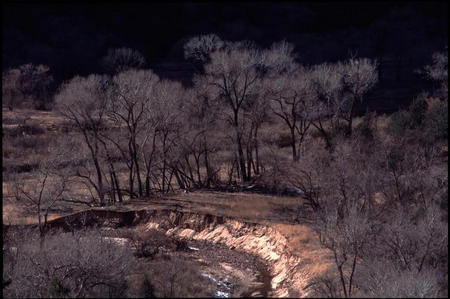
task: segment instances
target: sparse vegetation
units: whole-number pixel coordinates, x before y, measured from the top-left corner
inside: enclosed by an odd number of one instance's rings
[[[40,238],[31,237],[8,246],[4,259],[4,295],[8,297],[118,297],[130,295],[128,278],[139,260],[151,260],[161,255],[158,235],[128,236],[135,249],[117,245],[99,232],[75,231],[69,233],[49,231],[48,218],[52,210],[59,204],[105,207],[126,204],[134,200],[150,203],[169,198],[181,190],[185,192],[209,189],[268,193],[279,196],[280,212],[291,208],[283,194],[296,198],[295,222],[307,221],[317,234],[322,246],[330,252],[332,265],[324,274],[314,278],[306,289],[314,296],[345,297],[364,296],[415,297],[448,297],[448,176],[447,171],[448,131],[448,57],[446,53],[433,54],[433,64],[424,67],[425,76],[439,82],[439,88],[432,98],[426,93],[419,94],[409,106],[386,117],[371,111],[359,118],[355,111],[378,81],[378,62],[367,58],[352,57],[342,62],[304,66],[299,63],[292,44],[282,40],[264,49],[249,41],[225,41],[214,34],[192,37],[184,44],[184,56],[197,66],[192,86],[161,78],[151,70],[145,68],[145,58],[137,51],[126,48],[111,50],[102,61],[108,75],[77,76],[61,85],[53,104],[50,88],[52,80],[47,66],[27,64],[3,73],[3,96],[10,116],[27,100],[31,100],[35,109],[48,109],[54,104],[54,111],[65,128],[60,130],[30,122],[31,116],[3,121],[4,192],[19,205],[27,206],[37,219]],[[211,294],[211,289],[200,289],[193,281],[201,279],[195,266],[169,256],[170,262],[160,259],[144,274],[137,292],[145,298]],[[177,240],[169,250],[190,251],[186,242]],[[257,209],[257,202],[235,208]],[[275,205],[264,203],[266,209]]]

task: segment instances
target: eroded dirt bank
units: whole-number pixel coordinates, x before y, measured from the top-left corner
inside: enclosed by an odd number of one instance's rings
[[[50,227],[62,227],[67,230],[71,230],[83,226],[123,227],[138,226],[146,230],[156,230],[162,232],[167,236],[188,240],[209,242],[213,244],[221,244],[232,250],[242,251],[260,257],[267,266],[270,278],[270,289],[266,295],[273,297],[303,297],[309,295],[302,289],[307,283],[309,276],[303,267],[302,260],[289,245],[287,238],[276,229],[269,225],[241,221],[230,217],[219,216],[182,211],[176,211],[164,209],[120,212],[103,210],[91,210],[56,219],[50,222]]]

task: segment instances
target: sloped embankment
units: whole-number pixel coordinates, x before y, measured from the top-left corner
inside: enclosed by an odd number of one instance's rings
[[[51,226],[61,226],[68,230],[75,227],[95,225],[115,227],[142,225],[147,229],[163,231],[168,236],[190,240],[199,240],[226,245],[231,250],[237,250],[257,255],[268,263],[271,276],[271,289],[268,295],[272,297],[293,297],[306,296],[302,289],[306,284],[306,273],[302,273],[300,257],[296,256],[288,245],[287,239],[279,232],[271,226],[255,223],[241,221],[230,217],[219,216],[189,212],[168,210],[148,210],[121,212],[117,212],[102,210],[91,210],[51,221]]]

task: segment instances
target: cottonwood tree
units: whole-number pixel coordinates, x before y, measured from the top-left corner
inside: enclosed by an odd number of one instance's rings
[[[264,72],[267,77],[275,78],[282,74],[289,74],[296,71],[298,67],[296,60],[297,56],[294,50],[294,45],[284,40],[277,42],[273,43],[269,48],[261,52],[262,58],[264,62],[262,66]]]
[[[329,117],[331,126],[336,131],[340,126],[339,120],[342,119],[347,122],[346,133],[351,135],[352,131],[352,126],[355,110],[358,104],[363,101],[364,95],[377,83],[378,79],[377,63],[365,58],[351,58],[347,61],[334,64],[325,63],[313,67],[313,81],[319,100],[316,106],[316,120],[313,124],[321,134],[325,141],[328,148],[331,146],[331,139],[330,132],[325,129],[324,122]]]
[[[316,99],[316,94],[311,83],[311,71],[305,68],[301,68],[294,72],[277,78],[268,82],[271,86],[268,96],[271,100],[270,107],[274,115],[281,119],[289,128],[290,136],[290,141],[292,152],[292,156],[294,161],[298,160],[300,148],[305,138],[306,133],[311,125],[311,116],[313,104]]]
[[[150,116],[152,119],[158,134],[156,141],[157,145],[160,149],[160,161],[159,170],[160,176],[157,182],[160,191],[164,193],[169,191],[172,186],[171,182],[175,171],[171,166],[173,160],[177,158],[175,149],[178,144],[178,137],[182,123],[180,122],[182,113],[181,106],[183,104],[185,95],[185,89],[180,83],[173,81],[163,80],[155,86],[154,99]]]
[[[253,99],[246,108],[245,118],[248,123],[247,128],[246,139],[247,165],[247,173],[248,177],[251,177],[251,170],[252,168],[255,175],[259,175],[261,167],[260,150],[260,129],[264,122],[266,122],[269,116],[270,103],[268,98],[264,96],[259,96]],[[254,153],[254,159],[253,156],[253,151]]]
[[[112,80],[108,94],[109,100],[107,104],[107,114],[108,118],[113,124],[115,128],[113,134],[101,134],[114,147],[118,149],[126,163],[129,170],[129,193],[132,198],[134,195],[134,177],[137,181],[138,191],[138,195],[141,199],[144,194],[144,188],[142,176],[143,167],[140,159],[142,155],[142,144],[147,128],[147,110],[151,109],[152,99],[154,88],[159,79],[153,72],[141,70],[130,70],[117,74]]]
[[[430,79],[437,81],[442,85],[439,91],[441,96],[445,99],[448,99],[448,51],[440,52],[433,53],[432,58],[432,64],[425,66],[422,72]]]
[[[15,68],[16,69],[11,69],[7,71],[2,74],[2,96],[3,102],[8,108],[11,112],[16,107],[18,107],[23,99],[19,98],[21,94],[19,83],[19,78],[21,74],[19,69]]]
[[[203,63],[207,62],[209,58],[209,54],[224,47],[226,43],[220,39],[220,37],[215,34],[208,34],[206,35],[202,35],[193,37],[186,42],[183,47],[184,51],[184,57],[187,59],[191,59],[196,62],[200,62]]]
[[[260,129],[264,122],[268,121],[270,106],[270,98],[267,94],[267,90],[270,85],[270,81],[275,80],[281,76],[288,76],[294,72],[297,67],[295,60],[295,56],[293,52],[293,45],[284,41],[273,43],[269,49],[260,50],[261,59],[261,63],[258,67],[262,77],[257,80],[255,88],[260,91],[254,95],[249,97],[247,101],[242,105],[244,111],[243,116],[243,122],[244,142],[246,146],[247,166],[247,175],[250,179],[252,168],[255,175],[260,175],[261,162],[259,151],[259,146],[260,142],[259,137]]]
[[[132,69],[139,69],[144,67],[146,62],[144,57],[139,51],[128,48],[122,47],[124,48],[109,49],[107,54],[102,60],[102,64],[104,68],[108,73],[113,74],[119,73],[125,71]]]
[[[182,121],[186,123],[179,135],[180,135],[181,151],[178,163],[179,167],[175,174],[180,185],[188,188],[192,185],[195,187],[210,187],[212,183],[216,181],[216,175],[218,171],[213,164],[213,155],[219,146],[219,139],[217,135],[217,127],[219,112],[219,108],[216,102],[212,99],[210,91],[211,87],[204,76],[194,76],[194,88],[186,91],[186,95],[183,106]],[[202,175],[202,169],[205,169],[205,175]],[[191,162],[193,156],[194,163]]]
[[[243,109],[242,104],[252,96],[255,97],[257,82],[261,75],[258,69],[262,62],[260,53],[254,46],[248,45],[234,45],[229,48],[213,52],[210,56],[211,61],[205,67],[206,74],[210,79],[211,83],[217,90],[219,100],[222,101],[229,110],[227,114],[227,120],[233,128],[234,132],[240,170],[243,181],[248,181],[245,162],[243,139],[243,133],[240,127]]]
[[[141,156],[140,159],[142,161],[145,171],[144,177],[145,187],[145,197],[149,199],[152,192],[152,185],[157,184],[158,178],[158,166],[161,162],[161,148],[157,142],[159,134],[159,129],[157,125],[157,121],[153,116],[153,109],[147,109],[145,113],[147,118],[145,132],[140,138],[139,144]]]
[[[215,51],[210,54],[210,61],[205,66],[205,72],[210,84],[214,87],[217,99],[224,104],[226,108],[226,119],[233,129],[236,149],[238,160],[239,170],[243,181],[249,181],[251,172],[246,165],[246,158],[244,154],[244,131],[243,122],[245,117],[244,113],[252,107],[260,98],[262,78],[275,75],[289,69],[289,62],[292,62],[292,57],[287,57],[292,51],[292,47],[287,46],[284,42],[273,45],[270,49],[262,51],[249,42],[228,43],[226,47]]]
[[[89,165],[80,165],[76,170],[76,175],[84,181],[88,185],[95,189],[98,199],[98,204],[105,205],[106,181],[102,167],[102,151],[101,132],[105,129],[107,98],[105,95],[109,84],[107,78],[99,75],[91,75],[87,77],[76,77],[68,82],[64,83],[60,91],[55,100],[58,111],[65,117],[73,123],[80,134],[87,149],[89,160]],[[93,174],[90,169],[91,165],[93,169]]]
[[[342,65],[343,78],[344,89],[348,94],[349,99],[346,101],[345,95],[340,106],[344,110],[341,114],[342,118],[347,121],[348,125],[347,131],[351,136],[352,130],[352,126],[355,110],[358,104],[362,102],[366,93],[378,82],[378,77],[377,62],[366,58],[351,58]]]
[[[318,130],[325,142],[328,149],[331,149],[331,132],[324,123],[329,119],[330,121],[331,128],[335,128],[338,124],[338,114],[336,113],[343,90],[342,65],[340,64],[334,64],[325,63],[318,65],[312,67],[312,83],[318,98],[314,106],[313,120],[312,125]]]
[[[44,65],[35,65],[31,64],[26,64],[10,70],[3,74],[2,82],[3,84],[2,89],[2,93],[9,109],[12,111],[14,107],[20,106],[21,102],[29,99],[33,102],[34,108],[41,109],[47,108],[47,106],[51,101],[50,94],[50,90],[53,79],[49,72],[49,67]]]

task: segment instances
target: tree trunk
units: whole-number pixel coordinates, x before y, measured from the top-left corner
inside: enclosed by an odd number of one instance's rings
[[[204,136],[204,155],[206,171],[207,176],[206,181],[206,187],[209,188],[210,188],[211,178],[211,170],[209,165],[208,156],[208,151],[206,139],[206,136]]]
[[[119,181],[116,174],[115,170],[113,168],[113,178],[114,180],[117,193],[119,202],[123,202],[122,194],[121,191]]]
[[[351,298],[352,291],[353,277],[355,272],[356,266],[356,261],[358,253],[357,247],[356,249],[355,247],[354,258],[353,260],[351,274],[349,280],[349,294],[348,294]]]
[[[198,187],[202,187],[203,184],[201,179],[200,166],[200,154],[197,156],[194,152],[194,156],[196,164],[197,180],[198,180],[197,185]]]
[[[291,141],[291,145],[292,151],[293,161],[297,161],[298,159],[296,147],[295,129],[293,126],[291,127],[290,128]]]
[[[352,132],[352,124],[354,111],[356,107],[358,100],[356,96],[354,96],[352,102],[351,108],[348,121],[348,129],[347,131],[349,136],[351,136]]]
[[[103,182],[102,177],[101,170],[97,157],[95,157],[94,161],[95,169],[96,167],[98,186],[98,193],[100,201],[100,205],[103,206],[104,204],[104,193]]]
[[[255,131],[254,139],[255,145],[255,149],[256,167],[255,174],[259,175],[260,173],[260,167],[259,154],[258,145],[259,147],[258,140],[258,128],[256,128]]]
[[[146,195],[146,196],[149,200],[150,197],[150,174],[148,170],[146,173],[145,181]]]
[[[251,140],[250,138],[246,148],[247,156],[247,178],[249,181],[251,177],[251,173],[252,157],[252,150],[250,142]]]
[[[241,175],[244,182],[248,181],[247,174],[246,176],[245,159],[242,144],[241,138],[239,130],[238,114],[238,110],[234,110],[234,123],[233,125],[235,130],[237,146],[238,146],[238,155],[240,170]]]
[[[174,174],[180,189],[184,189],[182,190],[186,189],[185,185],[183,181],[180,176],[179,172],[177,171],[175,171]]]
[[[110,187],[110,201],[112,201],[112,203],[115,203],[116,199],[115,194],[115,183],[114,178],[111,170],[110,172],[110,182],[111,180]]]
[[[133,172],[133,168],[134,162],[130,160],[131,164],[129,168],[129,189],[130,199],[134,198],[133,197],[134,191],[134,183]]]
[[[164,135],[163,140],[163,160],[162,177],[162,190],[163,194],[165,190],[166,174],[166,150],[165,145],[166,139],[166,135]]]
[[[246,172],[245,161],[244,155],[240,138],[238,138],[238,151],[240,170],[242,179],[245,183],[248,179],[247,178]]]
[[[140,169],[137,157],[137,149],[136,142],[133,136],[132,144],[132,148],[133,152],[132,153],[132,157],[134,161],[136,173],[137,178],[138,186],[139,197],[142,197],[143,195],[142,181],[140,175]]]
[[[331,142],[330,137],[326,131],[323,127],[320,120],[319,121],[319,125],[317,125],[313,123],[313,126],[318,130],[325,142],[326,143],[325,146],[326,149],[331,152],[332,150],[332,146]]]
[[[138,185],[138,191],[139,197],[141,197],[143,196],[143,192],[142,181],[140,175],[140,171],[139,164],[136,157],[135,158],[135,162],[134,162],[136,166],[135,171],[136,169],[136,174]]]

